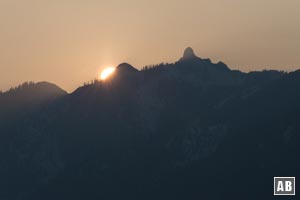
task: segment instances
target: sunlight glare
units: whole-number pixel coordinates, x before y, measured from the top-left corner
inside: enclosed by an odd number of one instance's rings
[[[100,76],[100,80],[104,80],[112,74],[115,70],[115,68],[113,67],[109,67],[105,69],[104,69],[101,74]]]

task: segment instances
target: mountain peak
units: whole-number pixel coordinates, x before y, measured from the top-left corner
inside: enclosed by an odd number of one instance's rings
[[[185,49],[184,52],[182,59],[183,60],[187,60],[195,58],[197,58],[197,57],[194,52],[194,50],[190,47],[189,47]]]
[[[127,63],[122,63],[118,65],[116,69],[117,71],[122,72],[137,72],[138,70],[131,65]]]

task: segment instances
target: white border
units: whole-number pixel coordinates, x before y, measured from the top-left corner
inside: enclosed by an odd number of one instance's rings
[[[296,186],[295,177],[274,177],[274,196],[295,196],[295,194]],[[276,192],[275,183],[275,179],[278,178],[292,178],[294,181],[294,193],[292,194],[275,194]]]

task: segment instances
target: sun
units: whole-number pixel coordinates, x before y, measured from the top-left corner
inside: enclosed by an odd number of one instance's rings
[[[107,67],[109,68],[105,68],[102,72],[100,76],[100,80],[104,80],[112,74],[115,70],[115,68],[113,67]]]

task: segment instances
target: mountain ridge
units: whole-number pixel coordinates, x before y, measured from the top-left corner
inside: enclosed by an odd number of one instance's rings
[[[273,71],[266,71],[245,73],[230,69],[223,63],[212,63],[208,60],[188,56],[189,60],[180,60],[171,64],[161,64],[138,71],[128,64],[121,65],[126,73],[115,74],[107,80],[94,82],[81,87],[69,94],[63,93],[56,98],[31,108],[23,116],[18,112],[13,114],[19,118],[3,122],[0,117],[0,171],[1,181],[0,198],[5,199],[45,200],[63,199],[191,199],[200,197],[206,199],[228,199],[237,194],[250,194],[243,199],[268,199],[273,190],[270,180],[276,175],[286,171],[298,177],[300,164],[297,158],[300,152],[299,124],[300,116],[300,70],[288,73]]]

